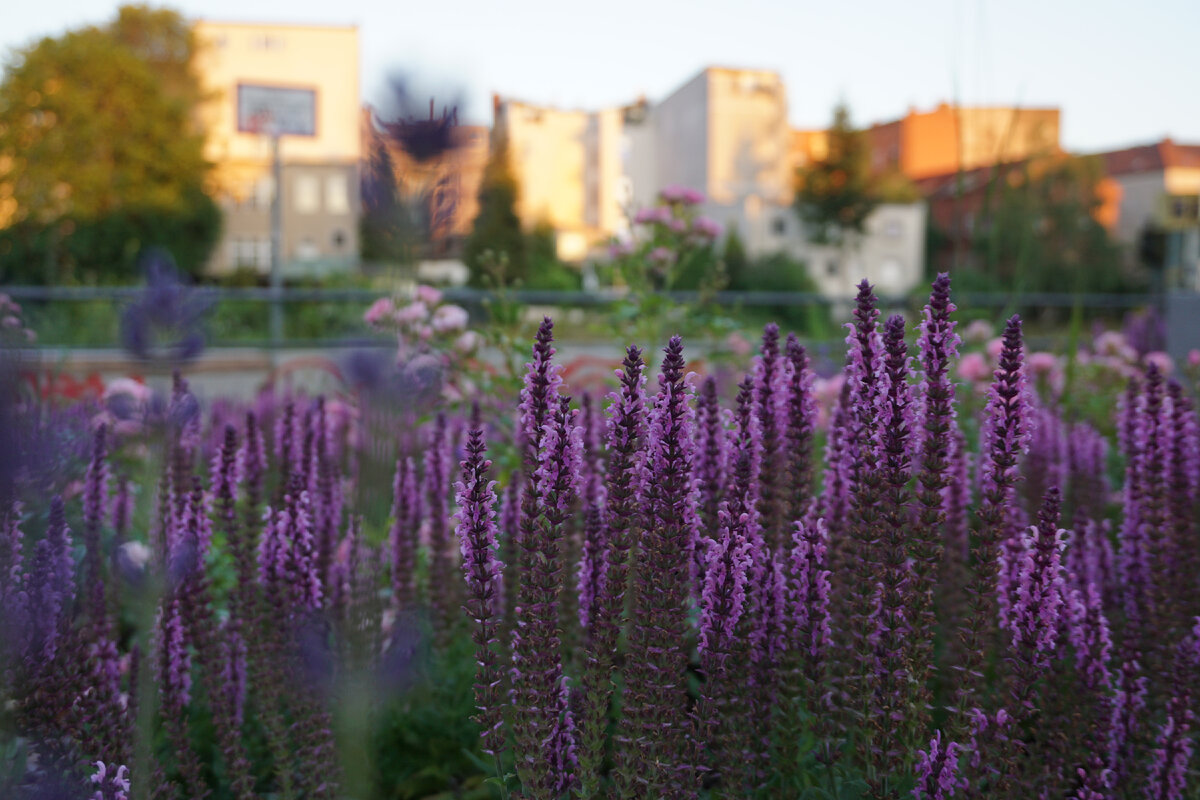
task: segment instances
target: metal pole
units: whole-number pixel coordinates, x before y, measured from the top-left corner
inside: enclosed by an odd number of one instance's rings
[[[273,353],[277,352],[283,341],[284,325],[282,303],[282,195],[283,191],[282,178],[282,167],[280,155],[280,135],[274,130],[271,135],[273,192],[271,207],[271,243],[270,286],[272,298],[270,308],[269,330],[270,342]]]

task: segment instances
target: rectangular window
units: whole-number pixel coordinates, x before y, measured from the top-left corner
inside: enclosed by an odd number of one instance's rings
[[[320,208],[320,184],[318,178],[313,175],[300,175],[295,178],[294,189],[294,199],[295,209],[298,213],[307,214],[316,213]]]
[[[326,181],[326,210],[334,214],[348,214],[350,210],[348,187],[348,183],[344,175],[330,175]]]

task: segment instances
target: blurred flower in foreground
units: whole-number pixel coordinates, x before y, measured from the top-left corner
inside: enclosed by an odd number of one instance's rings
[[[121,321],[121,342],[127,351],[138,359],[179,363],[194,359],[202,352],[204,345],[204,317],[211,304],[195,290],[183,283],[169,255],[159,252],[151,256],[146,263],[146,284],[143,291],[123,313]]]

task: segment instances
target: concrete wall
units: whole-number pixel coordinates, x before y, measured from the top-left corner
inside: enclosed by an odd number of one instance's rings
[[[758,70],[711,69],[707,71],[708,83],[707,125],[708,129],[707,156],[708,164],[706,185],[695,187],[704,190],[711,200],[718,203],[732,203],[750,195],[757,195],[769,202],[788,203],[792,195],[790,160],[791,131],[788,126],[786,93],[780,76],[774,72]]]
[[[655,166],[651,179],[651,197],[664,187],[676,185],[708,192],[710,188],[709,135],[710,115],[709,72],[705,71],[694,77],[661,102],[652,107],[649,116],[649,123],[653,132]]]

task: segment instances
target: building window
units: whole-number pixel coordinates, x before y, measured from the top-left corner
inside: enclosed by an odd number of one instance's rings
[[[348,186],[345,175],[330,175],[326,181],[326,209],[332,214],[348,214],[350,210]]]
[[[320,184],[318,178],[312,175],[300,175],[295,178],[294,199],[295,209],[298,213],[309,214],[317,212],[320,208]]]
[[[784,236],[786,233],[786,219],[782,215],[774,219],[772,223],[772,229],[774,234],[778,236]]]
[[[270,239],[265,237],[241,237],[228,240],[227,255],[228,266],[232,269],[250,268],[261,269],[269,268],[271,259],[271,246]]]
[[[826,264],[826,272],[828,276],[835,277],[839,274],[840,266],[837,259],[829,259]]]
[[[251,205],[258,208],[269,209],[272,203],[274,196],[274,180],[272,176],[268,175],[263,175],[255,182],[251,199]]]
[[[341,230],[336,230],[332,236],[332,240],[334,248],[339,251],[342,250],[346,243],[347,238],[345,232]]]

